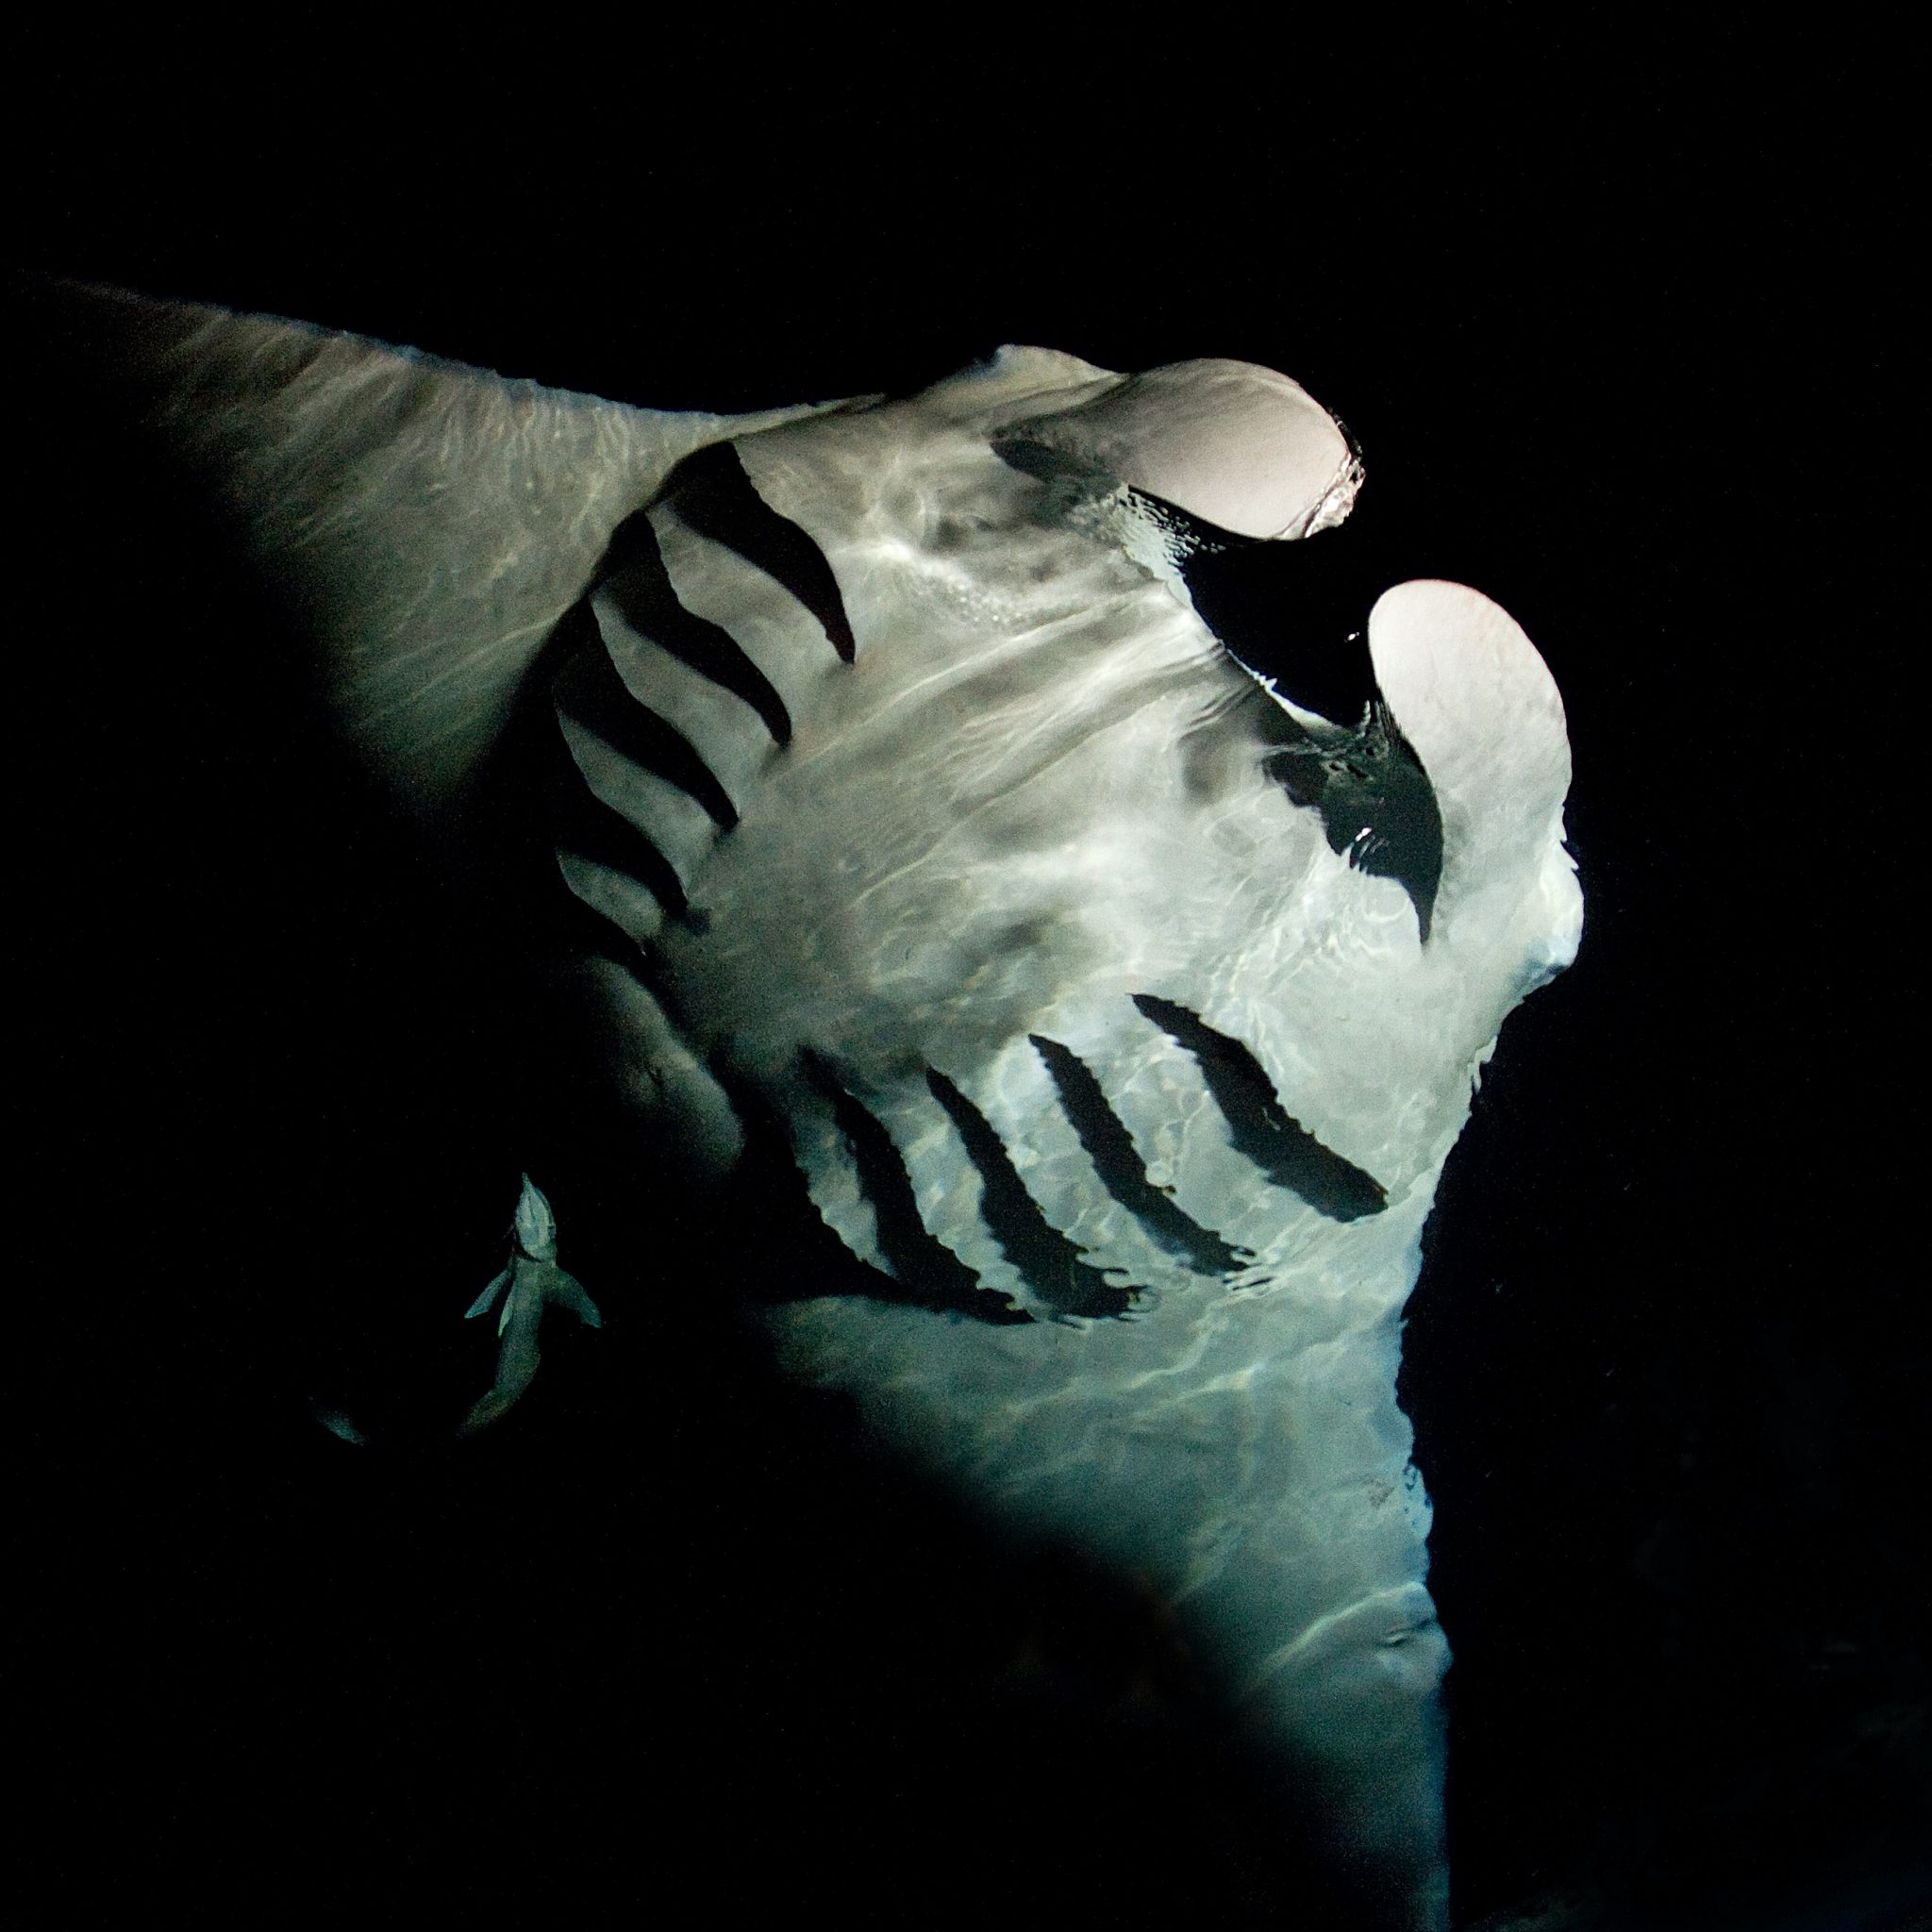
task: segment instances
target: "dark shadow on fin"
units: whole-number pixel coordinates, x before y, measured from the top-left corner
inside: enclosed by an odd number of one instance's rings
[[[708,1056],[707,1069],[732,1105],[744,1136],[743,1151],[726,1186],[737,1272],[752,1297],[771,1305],[846,1295],[896,1303],[906,1300],[902,1285],[852,1252],[822,1217],[796,1159],[782,1113],[760,1089],[733,1070],[724,1048]]]
[[[734,1070],[722,1047],[708,1057],[708,1069],[732,1104],[744,1136],[744,1149],[728,1183],[727,1221],[741,1231],[732,1239],[740,1274],[755,1297],[771,1306],[843,1295],[963,1315],[996,1325],[1030,1322],[1034,1317],[965,1276],[977,1300],[969,1303],[947,1294],[928,1300],[924,1283],[898,1280],[854,1254],[824,1220],[811,1197],[781,1111],[763,1091]]]
[[[701,675],[737,696],[756,710],[774,741],[782,746],[791,740],[791,721],[780,694],[725,627],[688,610],[678,598],[646,513],[638,512],[619,527],[607,556],[599,588],[609,597],[628,625]]]
[[[551,776],[550,830],[558,853],[569,852],[634,879],[645,886],[671,918],[686,919],[689,901],[678,874],[653,841],[628,820],[593,794],[567,753],[559,758]],[[594,931],[597,941],[589,949],[629,963],[629,954],[604,931],[611,923],[571,892],[566,894],[572,907],[579,907],[596,925],[578,928],[586,939]]]
[[[1094,1074],[1069,1048],[1048,1038],[1031,1034],[1030,1041],[1046,1064],[1065,1111],[1102,1182],[1115,1200],[1129,1210],[1158,1245],[1200,1271],[1226,1275],[1239,1272],[1254,1258],[1189,1217],[1165,1191],[1152,1184],[1127,1130],[1110,1107]]]
[[[957,1312],[1000,1325],[1031,1322],[1033,1316],[995,1291],[983,1287],[974,1274],[924,1226],[902,1157],[883,1124],[852,1094],[829,1060],[808,1048],[802,1057],[808,1079],[832,1108],[834,1120],[851,1151],[863,1192],[874,1210],[880,1247],[891,1267],[903,1299],[935,1310]]]
[[[1373,1176],[1326,1147],[1287,1113],[1260,1064],[1244,1045],[1208,1026],[1187,1008],[1155,995],[1134,994],[1136,1008],[1196,1059],[1209,1091],[1227,1125],[1231,1144],[1276,1184],[1291,1189],[1324,1215],[1343,1222],[1381,1211],[1387,1205],[1386,1189]]]
[[[725,546],[778,582],[817,618],[838,656],[848,664],[855,660],[854,636],[835,577],[819,545],[801,526],[770,508],[753,486],[735,447],[728,441],[705,447],[683,461],[675,474],[666,497],[676,513],[695,532]]]
[[[1096,1318],[1124,1315],[1132,1304],[1131,1291],[1112,1285],[1045,1216],[1028,1193],[1002,1142],[987,1119],[958,1087],[944,1075],[929,1068],[926,1084],[954,1124],[982,1182],[982,1215],[1002,1250],[1043,1303],[1063,1314]]]
[[[557,699],[560,711],[593,733],[625,758],[687,792],[722,830],[731,830],[738,823],[738,811],[719,780],[690,743],[670,723],[638,700],[625,685],[601,641],[598,649],[582,651],[558,680]]]

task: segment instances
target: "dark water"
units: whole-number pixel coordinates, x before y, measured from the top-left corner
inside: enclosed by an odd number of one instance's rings
[[[1258,255],[1239,205],[1173,190],[1155,226],[1180,280],[1136,273],[1141,218],[1090,210],[1071,230],[990,210],[980,176],[883,186],[870,216],[803,222],[782,195],[733,203],[743,259],[683,214],[633,285],[612,268],[616,203],[572,216],[530,184],[444,194],[430,264],[373,162],[283,199],[234,185],[244,225],[84,168],[37,230],[43,263],[366,329],[568,385],[721,408],[919,383],[1007,339],[1047,341],[1124,368],[1221,351],[1286,367],[1351,422],[1369,464],[1357,521],[1389,576],[1451,575],[1497,596],[1544,650],[1566,697],[1578,773],[1568,821],[1590,903],[1578,965],[1511,1020],[1443,1185],[1408,1332],[1404,1393],[1437,1509],[1432,1582],[1452,1643],[1452,1823],[1462,1922],[1577,1894],[1591,1926],[1824,1931],[1907,1924],[1928,1769],[1914,1227],[1918,1085],[1907,1050],[1916,812],[1881,567],[1907,541],[1884,458],[1900,387],[1883,348],[1882,171],[1802,166],[1769,110],[1697,89],[1621,119],[1527,108],[1456,136],[1414,179],[1337,133],[1357,172],[1335,214]],[[1328,1918],[1158,1608],[1064,1556],[1010,1549],[866,1453],[842,1408],[777,1388],[725,1310],[731,1290],[778,1264],[751,1225],[721,1243],[708,1203],[621,1175],[597,1110],[520,1037],[517,914],[458,900],[319,726],[273,601],[240,581],[216,528],[101,396],[53,359],[17,403],[14,462],[28,490],[14,662],[16,1062],[30,1154],[14,1180],[29,1299],[63,1346],[20,1363],[53,1399],[32,1495],[36,1771],[56,1880],[85,1924],[161,1900],[217,1922],[314,1906],[466,1921],[538,1907],[564,1924],[654,1908],[688,1920],[835,1909],[850,1923],[1312,1924]],[[483,1385],[491,1339],[453,1319],[492,1272],[522,1166],[541,1174],[607,1330],[547,1336],[544,1370],[514,1422],[458,1454],[437,1437]],[[529,228],[605,279],[467,269]],[[314,1424],[308,1399],[353,1400],[392,1446],[356,1453]],[[821,189],[908,129],[870,123],[808,176]],[[1310,600],[1342,620],[1355,598],[1341,568]],[[242,184],[242,162],[210,144],[203,177]]]

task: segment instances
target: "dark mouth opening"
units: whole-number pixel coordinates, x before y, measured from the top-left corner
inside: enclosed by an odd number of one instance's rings
[[[1291,541],[1238,534],[1142,490],[1125,489],[1129,503],[1158,529],[1202,621],[1241,668],[1309,715],[1301,718],[1265,698],[1247,709],[1267,747],[1266,767],[1297,806],[1319,813],[1331,849],[1358,870],[1400,883],[1415,908],[1421,940],[1428,942],[1442,865],[1442,823],[1433,786],[1376,685],[1366,639],[1369,613],[1381,591],[1401,578],[1379,544],[1352,522]],[[1065,514],[1120,492],[1120,482],[1087,459],[1024,437],[995,440],[994,454],[1042,485],[1048,514]]]

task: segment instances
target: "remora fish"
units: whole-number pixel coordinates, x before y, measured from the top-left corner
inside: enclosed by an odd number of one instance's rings
[[[1194,541],[1311,540],[1349,512],[1360,471],[1339,426],[1293,382],[1251,365],[1204,360],[1125,378],[1054,352],[1014,348],[915,397],[740,418],[668,417],[545,391],[292,325],[134,308],[180,436],[225,475],[262,550],[301,578],[348,726],[432,819],[474,787],[539,651],[559,641],[555,708],[587,806],[558,864],[609,937],[585,956],[605,1065],[702,1168],[727,1171],[753,1135],[780,1136],[823,1218],[868,1270],[874,1291],[776,1300],[765,1319],[795,1374],[851,1389],[876,1427],[1003,1516],[1133,1569],[1180,1607],[1199,1652],[1286,1757],[1344,1865],[1375,1874],[1362,1924],[1444,1924],[1438,1686],[1448,1654],[1424,1582],[1428,1509],[1394,1395],[1400,1324],[1436,1182],[1504,1016],[1574,956],[1582,906],[1561,834],[1570,752],[1556,687],[1519,627],[1477,592],[1434,581],[1390,589],[1367,626],[1376,698],[1359,722],[1302,712],[1234,659],[1196,614],[1178,565]]]

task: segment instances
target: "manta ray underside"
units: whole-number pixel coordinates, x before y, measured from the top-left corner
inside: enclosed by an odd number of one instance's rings
[[[1324,1845],[1363,1928],[1446,1925],[1439,1686],[1449,1654],[1424,1582],[1429,1510],[1394,1391],[1402,1321],[1437,1180],[1506,1014],[1574,955],[1582,904],[1562,836],[1570,754],[1557,689],[1521,628],[1478,592],[1435,580],[1389,586],[1367,617],[1360,709],[1327,716],[1245,663],[1205,623],[1188,588],[1191,559],[1235,546],[1316,544],[1352,510],[1362,467],[1341,426],[1292,380],[1252,364],[1201,359],[1126,377],[1047,349],[1011,348],[922,392],[728,416],[656,412],[554,391],[291,323],[67,288],[37,296],[110,389],[219,494],[238,542],[290,610],[341,730],[463,891],[534,940],[569,1042],[636,1132],[636,1186],[719,1200],[748,1171],[839,1259],[736,1284],[789,1374],[850,1393],[875,1434],[997,1522],[1079,1548],[1155,1592],[1280,1772],[1282,1804]],[[525,1283],[503,1307],[526,1382],[542,1295]],[[499,1279],[559,1278],[556,1224]]]

